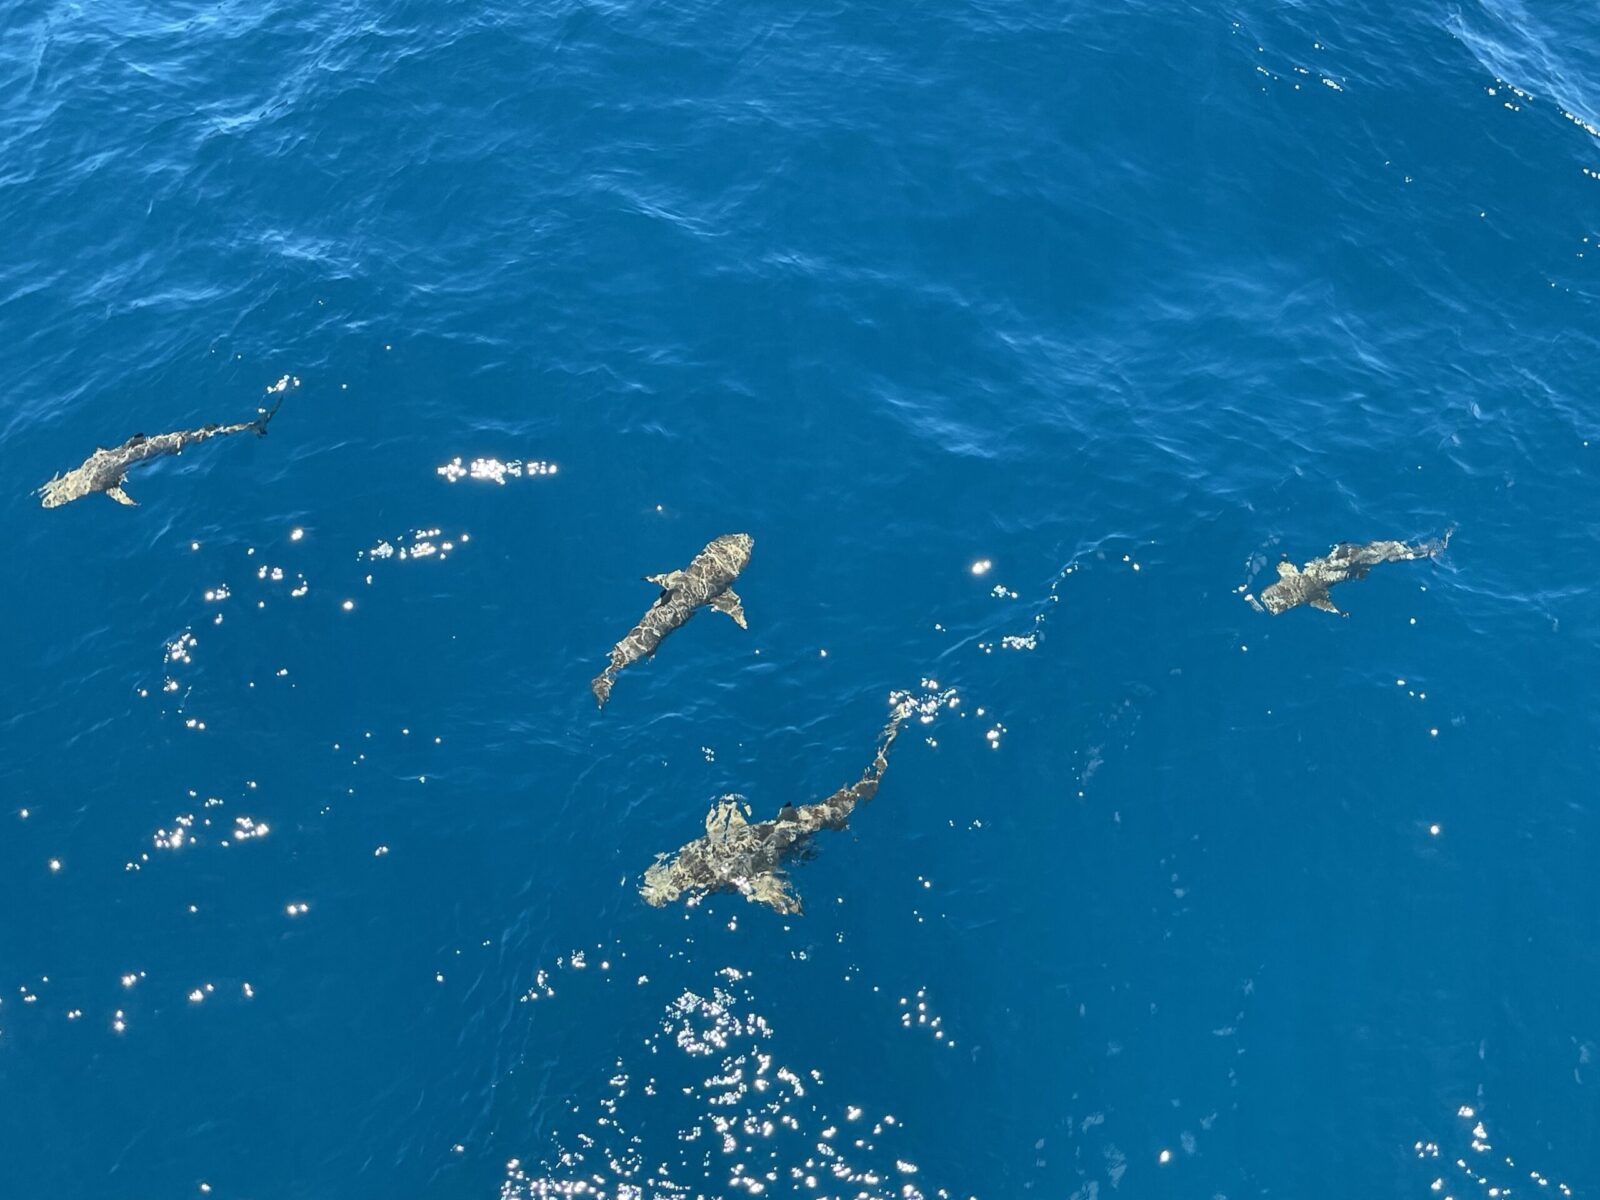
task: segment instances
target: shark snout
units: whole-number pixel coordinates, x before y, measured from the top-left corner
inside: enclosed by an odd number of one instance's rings
[[[741,570],[748,562],[753,550],[754,540],[750,535],[742,533],[737,533],[720,536],[716,542],[731,554],[737,561],[738,566]]]
[[[1292,601],[1283,594],[1282,588],[1278,585],[1273,585],[1263,590],[1259,597],[1260,602],[1267,612],[1274,615],[1280,614],[1292,606]]]

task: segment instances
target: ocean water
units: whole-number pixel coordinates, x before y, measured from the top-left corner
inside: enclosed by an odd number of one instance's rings
[[[0,510],[8,535],[0,715],[0,1196],[255,1200],[534,1196],[1143,1197],[1594,1195],[1600,1176],[1599,592],[1600,26],[1582,3],[893,4],[106,2],[0,4]],[[787,919],[730,894],[654,910],[634,890],[653,858],[694,838],[713,799],[738,792],[763,816],[858,778],[897,689],[955,697],[896,743],[880,795],[793,873],[808,911]],[[740,590],[751,628],[698,615],[596,711],[587,682],[655,593],[641,581],[733,530],[757,539]],[[245,419],[281,375],[301,379],[265,438],[224,439],[135,471],[130,509],[95,498],[45,512],[31,489],[127,435]],[[1269,618],[1244,602],[1284,554],[1302,562],[1336,541],[1431,536],[1455,528],[1448,552],[1338,589],[1347,621],[1304,609]]]

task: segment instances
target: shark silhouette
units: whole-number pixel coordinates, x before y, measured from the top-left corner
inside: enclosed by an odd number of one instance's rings
[[[1278,580],[1260,592],[1259,606],[1274,615],[1299,606],[1308,606],[1340,616],[1349,616],[1334,605],[1329,588],[1341,582],[1363,579],[1372,566],[1383,563],[1434,557],[1445,549],[1453,530],[1448,530],[1441,539],[1411,544],[1400,541],[1382,540],[1364,544],[1344,543],[1334,546],[1327,555],[1312,560],[1298,568],[1288,560],[1277,564]]]
[[[819,801],[797,807],[786,803],[775,818],[754,824],[747,822],[748,806],[737,796],[726,796],[714,803],[705,818],[706,835],[680,848],[674,856],[662,855],[645,871],[640,893],[649,905],[661,907],[687,895],[692,903],[708,893],[727,890],[740,891],[750,902],[765,903],[784,915],[803,912],[801,900],[783,868],[786,862],[810,857],[814,835],[822,830],[843,830],[856,806],[874,798],[887,765],[887,754],[902,725],[919,707],[908,695],[891,696],[892,710],[873,760],[860,780]]]
[[[289,389],[298,386],[299,380],[285,376],[266,390],[278,397],[270,410],[261,410],[256,420],[228,425],[208,425],[194,430],[174,432],[151,436],[136,434],[118,447],[97,450],[80,466],[53,478],[37,490],[44,508],[54,508],[94,493],[103,493],[123,505],[133,506],[137,504],[123,488],[127,473],[135,465],[157,457],[180,454],[189,446],[217,437],[251,431],[263,437]]]
[[[653,655],[665,637],[690,619],[699,608],[705,605],[729,615],[742,629],[748,627],[739,597],[730,586],[750,560],[754,542],[748,534],[739,533],[720,536],[710,543],[684,569],[645,577],[645,581],[661,586],[661,593],[636,626],[612,649],[608,666],[590,684],[599,706],[605,705],[617,674],[629,664]]]

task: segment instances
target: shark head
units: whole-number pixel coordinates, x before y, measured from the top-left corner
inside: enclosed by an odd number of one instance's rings
[[[642,898],[651,906],[662,907],[676,901],[686,889],[687,884],[673,868],[673,864],[663,857],[645,871],[640,891]]]
[[[1304,600],[1301,593],[1304,589],[1301,573],[1294,563],[1282,560],[1276,566],[1278,580],[1261,591],[1259,598],[1260,606],[1273,615],[1286,611]]]
[[[754,540],[749,534],[737,533],[719,536],[710,546],[721,552],[719,556],[732,563],[735,573],[742,571],[749,561],[753,550]]]

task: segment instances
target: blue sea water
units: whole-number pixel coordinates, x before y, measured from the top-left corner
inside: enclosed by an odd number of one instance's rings
[[[1600,887],[1597,881],[1600,203],[1600,22],[1580,3],[908,4],[72,3],[0,4],[0,512],[9,535],[0,725],[0,1196],[286,1198],[603,1196],[1075,1197],[1592,1194],[1600,1180]],[[739,792],[763,816],[857,778],[898,689],[956,697],[895,745],[881,794],[794,873],[808,912],[788,919],[729,895],[658,911],[634,891],[652,858],[695,837],[713,798]],[[587,682],[655,593],[640,581],[737,529],[757,539],[740,589],[751,629],[699,615],[595,711]],[[132,510],[95,498],[45,512],[30,489],[127,435],[245,419],[281,375],[302,379],[265,437],[219,440],[131,475]],[[1243,597],[1282,554],[1303,562],[1333,542],[1454,530],[1448,552],[1338,589],[1349,618],[1254,612]],[[530,464],[511,476],[453,478],[455,461]]]

